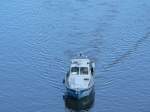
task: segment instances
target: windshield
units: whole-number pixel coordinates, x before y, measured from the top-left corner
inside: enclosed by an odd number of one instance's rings
[[[71,73],[74,75],[78,75],[79,73],[79,67],[72,67],[71,69]]]
[[[88,75],[88,67],[81,67],[80,70],[80,74],[83,75]]]

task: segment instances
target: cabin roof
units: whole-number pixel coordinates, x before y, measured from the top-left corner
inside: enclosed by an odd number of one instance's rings
[[[90,62],[90,60],[86,58],[84,59],[72,59],[71,62],[71,67],[77,66],[88,67]]]

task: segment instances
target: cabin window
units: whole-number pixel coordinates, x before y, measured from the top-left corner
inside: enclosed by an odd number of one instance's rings
[[[72,67],[71,69],[71,73],[74,75],[78,75],[79,73],[79,67]]]
[[[80,70],[80,74],[83,75],[88,75],[88,67],[81,67]]]

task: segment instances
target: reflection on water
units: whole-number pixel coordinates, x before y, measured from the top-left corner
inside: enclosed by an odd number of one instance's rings
[[[92,93],[92,94],[83,98],[79,100],[67,97],[64,97],[64,101],[65,107],[66,112],[89,112],[92,107],[93,107],[95,98],[95,92]]]

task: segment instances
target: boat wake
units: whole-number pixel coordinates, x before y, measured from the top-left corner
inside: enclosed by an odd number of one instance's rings
[[[131,48],[126,52],[124,53],[114,60],[109,64],[104,67],[102,71],[99,72],[106,72],[110,70],[110,68],[111,68],[125,60],[127,58],[138,50],[138,49],[150,36],[150,32],[149,32],[144,35],[146,36],[144,36],[137,41],[133,44],[132,48]],[[99,76],[95,77],[98,78],[99,78]]]

